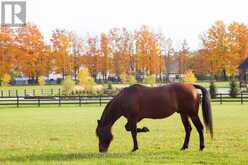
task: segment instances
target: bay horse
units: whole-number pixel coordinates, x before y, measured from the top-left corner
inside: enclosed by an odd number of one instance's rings
[[[113,98],[106,106],[101,117],[97,122],[96,134],[99,140],[99,152],[107,152],[108,149],[113,137],[111,130],[114,123],[123,115],[127,120],[125,127],[126,130],[131,132],[133,143],[133,147],[132,151],[138,150],[137,133],[140,132],[146,132],[150,130],[146,127],[142,128],[137,128],[137,123],[145,118],[156,119],[162,119],[170,116],[175,112],[179,113],[186,133],[183,145],[181,150],[187,149],[189,142],[191,130],[191,125],[189,121],[189,117],[191,119],[198,132],[200,141],[200,150],[203,150],[205,146],[203,132],[203,126],[199,118],[198,113],[199,105],[201,101],[201,98],[196,89],[200,89],[202,94],[202,112],[205,126],[210,133],[211,137],[213,137],[212,114],[211,110],[210,97],[207,89],[199,85],[194,84],[172,83],[171,84],[159,87],[148,87],[137,84],[125,88],[120,91],[118,95]]]

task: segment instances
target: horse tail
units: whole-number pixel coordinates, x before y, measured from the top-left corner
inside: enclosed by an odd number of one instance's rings
[[[202,94],[202,107],[203,117],[204,123],[208,131],[209,129],[211,137],[212,139],[213,137],[213,128],[212,117],[211,100],[210,95],[207,89],[199,85],[193,84],[194,87],[201,90]]]

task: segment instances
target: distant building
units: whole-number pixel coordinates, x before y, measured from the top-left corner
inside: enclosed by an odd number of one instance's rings
[[[239,69],[240,81],[240,85],[243,86],[247,86],[248,82],[248,57],[244,62],[240,64]]]
[[[169,63],[166,64],[166,69],[167,73],[166,78],[166,82],[178,82],[182,81],[183,75],[184,74],[180,74],[179,71],[179,64],[175,56],[172,56]]]
[[[46,83],[49,84],[60,84],[63,80],[63,75],[61,74],[57,74],[54,72],[52,72],[52,73],[47,76],[49,77],[46,77]]]
[[[14,85],[28,85],[29,78],[27,77],[18,77],[16,78],[12,81],[13,86]]]

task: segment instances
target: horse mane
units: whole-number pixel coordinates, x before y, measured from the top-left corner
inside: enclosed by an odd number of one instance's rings
[[[106,117],[109,116],[107,117],[111,116],[109,115],[113,113],[111,111],[111,106],[113,106],[113,105],[119,97],[120,97],[123,92],[127,87],[126,87],[122,89],[112,100],[108,102],[104,109],[99,122],[102,124],[100,125],[106,124],[106,120],[110,119],[108,118]]]
[[[111,107],[118,97],[120,93],[119,94],[115,96],[112,100],[108,102],[103,111],[101,117],[99,121],[98,119],[98,126],[96,130],[96,134],[97,136],[102,138],[103,141],[108,141],[108,140],[112,141],[113,137],[112,133],[111,132],[111,127],[106,127],[104,126],[108,126],[111,122],[111,117],[112,113],[111,111]],[[98,131],[98,128],[102,129],[106,129],[110,128],[110,131]],[[110,120],[110,123],[109,122]]]

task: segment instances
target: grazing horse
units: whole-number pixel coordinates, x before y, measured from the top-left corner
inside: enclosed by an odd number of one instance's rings
[[[189,117],[191,119],[199,134],[200,144],[200,150],[203,150],[205,146],[204,144],[203,127],[198,115],[198,111],[201,98],[196,89],[200,89],[202,94],[202,107],[204,123],[208,131],[210,131],[211,137],[213,137],[212,116],[210,101],[210,97],[207,89],[199,85],[191,84],[173,83],[168,85],[160,87],[148,87],[141,85],[136,84],[121,90],[119,94],[110,101],[106,106],[98,123],[96,130],[96,134],[99,140],[99,152],[107,152],[109,146],[113,138],[111,131],[111,129],[116,120],[123,116],[127,119],[127,123],[124,128],[131,133],[133,141],[133,150],[131,151],[136,151],[138,148],[137,136],[137,132],[145,132],[149,131],[147,127],[141,128],[137,128],[137,123],[145,118],[158,119],[166,118],[170,116],[176,112],[180,114],[183,125],[186,133],[185,138],[183,145],[181,149],[183,150],[188,148],[191,130],[191,125],[189,121]]]

